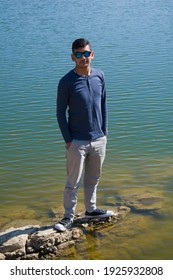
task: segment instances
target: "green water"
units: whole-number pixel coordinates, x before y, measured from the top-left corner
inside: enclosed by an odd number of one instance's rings
[[[98,205],[102,207],[115,207],[118,203],[117,197],[149,192],[162,197],[166,206],[163,210],[165,215],[157,217],[146,213],[131,213],[125,222],[94,234],[86,236],[86,240],[76,245],[68,257],[72,259],[173,259],[173,228],[172,224],[173,196],[173,131],[172,127],[173,119],[173,98],[172,94],[173,84],[172,41],[173,19],[172,14],[173,4],[171,0],[166,1],[162,0],[125,0],[117,1],[109,0],[105,2],[98,0],[85,3],[77,1],[33,0],[29,1],[7,0],[1,0],[0,33],[1,37],[0,44],[0,113],[1,117],[0,144],[1,148],[0,183],[0,221],[1,229],[35,223],[44,224],[51,224],[55,222],[54,209],[61,215],[63,211],[62,203],[63,189],[65,181],[65,152],[63,140],[57,125],[55,113],[56,89],[59,78],[72,68],[73,64],[70,58],[71,50],[71,42],[78,37],[85,37],[91,40],[95,54],[93,66],[103,69],[106,78],[109,114],[109,132],[106,158],[98,192]],[[83,211],[83,186],[80,187],[77,211]]]

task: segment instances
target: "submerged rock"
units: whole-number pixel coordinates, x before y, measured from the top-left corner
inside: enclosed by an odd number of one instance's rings
[[[132,212],[142,214],[147,214],[157,216],[158,214],[158,217],[160,213],[166,213],[167,211],[167,207],[166,202],[164,197],[156,194],[153,192],[144,192],[146,193],[141,193],[137,194],[137,193],[129,195],[119,196],[117,204],[120,205],[124,205],[130,208]]]
[[[143,195],[141,196],[135,195],[131,197],[130,198],[125,204],[133,210],[138,211],[155,211],[161,209],[163,206],[163,198],[157,196],[153,196],[146,194],[148,195]]]

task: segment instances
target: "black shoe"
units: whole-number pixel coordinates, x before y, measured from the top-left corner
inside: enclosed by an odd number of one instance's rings
[[[91,212],[87,212],[86,210],[85,215],[85,217],[88,218],[98,218],[96,217],[100,218],[109,217],[114,215],[114,213],[112,211],[99,209],[95,209],[95,210]]]
[[[64,231],[70,228],[71,228],[71,227],[73,223],[74,222],[70,219],[66,217],[61,220],[61,221],[54,225],[54,229],[61,231]]]

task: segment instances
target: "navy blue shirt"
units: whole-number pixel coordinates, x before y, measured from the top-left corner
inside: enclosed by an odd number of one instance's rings
[[[83,140],[93,140],[103,136],[107,134],[107,113],[106,96],[106,92],[105,81],[103,72],[97,69],[92,68],[90,76],[83,76],[79,75],[73,70],[67,73],[60,81],[58,86],[57,95],[57,118],[60,129],[63,137],[66,143],[70,142],[74,139]]]

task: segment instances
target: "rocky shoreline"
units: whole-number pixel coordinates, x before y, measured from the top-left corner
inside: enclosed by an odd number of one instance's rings
[[[0,233],[0,260],[19,260],[48,259],[54,259],[61,256],[62,251],[66,248],[70,246],[74,246],[76,241],[80,239],[83,235],[90,231],[94,231],[108,227],[124,219],[130,211],[130,208],[121,206],[116,209],[115,215],[111,217],[102,219],[94,218],[96,219],[87,219],[79,216],[75,219],[74,224],[72,228],[64,232],[59,232],[53,229],[53,225],[44,226],[40,227],[39,225],[28,225],[24,227],[17,228],[13,228],[9,229],[4,232]]]
[[[115,215],[111,217],[102,219],[85,219],[82,214],[77,215],[72,228],[64,232],[59,232],[53,229],[53,225],[39,226],[41,225],[29,225],[22,227],[8,229],[0,233],[0,260],[22,260],[59,259],[68,257],[68,252],[66,256],[65,253],[66,249],[76,245],[75,243],[85,237],[90,232],[102,230],[111,226],[115,226],[119,223],[124,223],[130,212],[134,214],[143,215],[150,215],[161,218],[170,214],[166,206],[163,196],[158,196],[151,192],[136,194],[134,195],[117,197],[116,205],[109,203],[109,209],[113,211]]]

